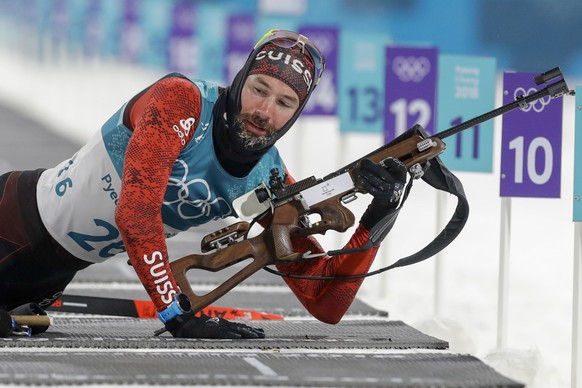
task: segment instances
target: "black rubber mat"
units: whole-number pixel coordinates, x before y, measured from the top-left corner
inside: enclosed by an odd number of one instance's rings
[[[287,317],[311,317],[310,313],[306,310],[293,293],[285,286],[279,290],[263,290],[249,289],[242,287],[236,288],[217,300],[213,305],[224,307],[255,310],[262,312],[280,315]],[[87,284],[82,288],[78,288],[72,287],[66,291],[66,294],[77,295],[96,296],[114,298],[125,298],[149,300],[147,293],[142,289],[118,289],[113,286],[109,287],[97,286],[90,288]],[[346,313],[347,316],[384,317],[388,316],[387,312],[376,309],[362,301],[356,298]]]
[[[0,384],[53,385],[107,384],[156,385],[282,386],[339,387],[443,387],[467,388],[490,387],[518,388],[523,385],[502,376],[473,356],[435,353],[393,353],[387,354],[347,353],[250,353],[202,352],[182,351],[173,353],[154,351],[125,353],[116,351],[98,352],[83,350],[66,351],[8,352],[0,350]]]
[[[318,349],[340,348],[351,349],[355,348],[378,349],[396,348],[401,349],[417,348],[430,349],[448,349],[448,343],[423,333],[400,321],[376,320],[345,320],[336,325],[329,325],[313,320],[261,321],[247,322],[252,326],[264,328],[267,338],[259,340],[234,340],[174,339],[168,332],[156,337],[152,334],[163,325],[156,319],[110,318],[80,318],[63,316],[53,318],[53,323],[47,332],[33,337],[18,337],[0,338],[0,347],[45,347],[123,349],[165,348],[236,349],[293,349],[297,348]]]

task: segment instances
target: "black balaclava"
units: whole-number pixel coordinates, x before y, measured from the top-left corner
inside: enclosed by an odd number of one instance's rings
[[[269,42],[254,49],[249,56],[245,64],[235,77],[230,87],[222,89],[214,109],[214,125],[213,136],[216,154],[223,168],[233,176],[242,177],[247,175],[257,162],[292,126],[300,115],[307,101],[315,86],[314,78],[315,70],[312,59],[304,48],[305,53],[298,47],[281,47]],[[237,134],[244,129],[234,122],[241,109],[241,95],[244,84],[249,74],[265,74],[279,79],[291,87],[298,95],[300,102],[298,109],[288,122],[280,130],[268,136],[268,143],[247,147]]]

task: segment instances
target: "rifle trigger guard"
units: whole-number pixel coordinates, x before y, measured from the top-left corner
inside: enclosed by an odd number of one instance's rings
[[[354,192],[353,192],[341,197],[341,201],[344,205],[349,203],[352,202],[357,199],[356,193]]]

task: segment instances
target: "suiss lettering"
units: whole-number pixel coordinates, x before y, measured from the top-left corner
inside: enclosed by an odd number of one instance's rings
[[[155,250],[149,258],[148,255],[144,255],[144,261],[147,265],[151,266],[149,270],[150,274],[155,278],[154,283],[156,286],[156,290],[161,296],[161,300],[166,304],[171,304],[176,294],[176,291],[173,286],[166,269],[162,268],[164,264],[162,253]]]
[[[267,51],[260,51],[254,59],[258,61],[263,59],[268,56],[269,60],[275,60],[275,61],[283,59],[285,64],[290,65],[298,73],[303,75],[303,78],[309,90],[312,84],[313,78],[309,70],[305,70],[305,66],[301,60],[297,59],[291,60],[291,55],[287,54],[283,57],[283,52],[274,53],[272,50],[267,53]]]

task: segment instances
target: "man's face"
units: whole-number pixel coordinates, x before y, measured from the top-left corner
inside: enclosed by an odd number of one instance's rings
[[[241,100],[241,112],[236,120],[240,127],[245,129],[241,132],[241,137],[247,146],[257,145],[267,141],[267,137],[279,130],[288,122],[297,110],[299,106],[299,100],[297,94],[292,88],[282,81],[276,78],[270,76],[259,74],[255,74],[247,77],[242,91]]]

